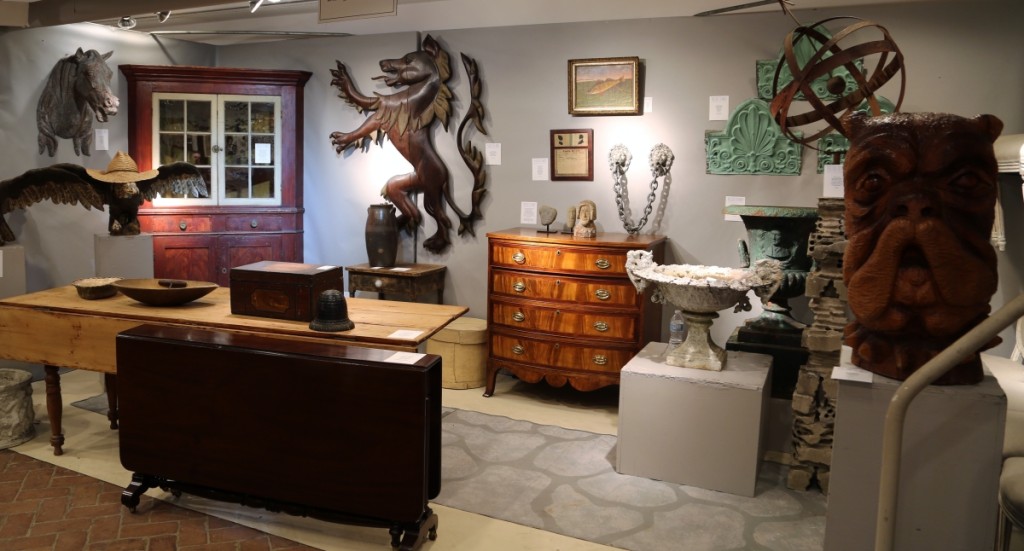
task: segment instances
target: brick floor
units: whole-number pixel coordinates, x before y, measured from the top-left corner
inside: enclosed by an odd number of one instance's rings
[[[7,551],[175,551],[260,551],[309,550],[313,548],[227,521],[183,508],[143,495],[135,514],[120,504],[121,489],[111,484],[7,450],[0,450],[0,549]]]

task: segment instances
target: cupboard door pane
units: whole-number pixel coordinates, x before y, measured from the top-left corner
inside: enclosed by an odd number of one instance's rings
[[[187,101],[187,132],[194,132],[209,133],[211,130],[211,109],[212,103],[209,101]]]
[[[249,132],[249,106],[248,102],[229,101],[224,103],[224,111],[225,115],[224,128],[226,132]]]
[[[179,132],[184,129],[185,107],[185,102],[181,100],[160,100],[159,105],[159,130],[162,132]]]
[[[225,184],[224,189],[226,198],[249,198],[249,172],[247,168],[241,167],[225,168]]]
[[[225,136],[225,165],[249,165],[248,136],[240,134],[229,134]]]
[[[254,133],[265,133],[272,134],[275,132],[274,121],[274,103],[254,102],[251,105],[251,131]]]
[[[274,168],[253,168],[252,173],[252,198],[274,198]]]
[[[159,159],[161,165],[185,160],[184,136],[181,134],[160,134],[160,154]]]

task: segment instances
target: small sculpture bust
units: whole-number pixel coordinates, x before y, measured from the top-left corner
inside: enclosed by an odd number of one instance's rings
[[[562,233],[567,234],[571,234],[573,233],[577,215],[577,209],[576,205],[571,205],[567,208],[566,217],[566,221]]]
[[[595,224],[596,218],[596,204],[590,200],[582,200],[576,208],[576,218],[573,233],[574,237],[596,237],[597,232]]]

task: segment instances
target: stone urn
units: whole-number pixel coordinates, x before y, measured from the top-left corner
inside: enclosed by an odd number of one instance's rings
[[[721,371],[725,362],[725,351],[712,341],[710,328],[719,311],[731,308],[738,312],[752,309],[747,295],[752,289],[763,301],[775,291],[783,276],[779,261],[771,259],[760,259],[750,268],[731,268],[696,265],[657,265],[649,251],[634,250],[627,253],[626,272],[639,293],[650,284],[655,286],[651,301],[672,304],[680,310],[686,322],[687,334],[685,341],[666,355],[667,365]]]
[[[747,231],[747,240],[740,240],[739,247],[741,266],[747,267],[761,259],[773,259],[779,262],[783,271],[783,279],[778,289],[765,303],[761,315],[745,322],[745,329],[775,333],[799,334],[806,325],[793,317],[788,299],[804,295],[806,280],[813,262],[808,253],[808,241],[818,218],[817,208],[810,207],[760,206],[732,205],[724,208],[724,213],[740,216]]]
[[[34,416],[34,411],[31,397],[32,393],[31,383],[32,375],[27,371],[19,369],[0,368],[0,449],[5,449],[19,445],[35,437]]]

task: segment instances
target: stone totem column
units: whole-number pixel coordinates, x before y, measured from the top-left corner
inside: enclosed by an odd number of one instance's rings
[[[844,328],[848,322],[846,289],[842,275],[842,261],[846,243],[844,227],[844,198],[820,198],[818,205],[819,220],[808,241],[808,253],[815,263],[806,280],[805,296],[810,297],[809,306],[815,320],[802,332],[801,343],[809,352],[807,363],[800,368],[792,398],[794,463],[790,468],[787,484],[790,489],[806,490],[815,482],[827,493],[832,452],[837,386],[831,379],[831,369],[839,363]]]

